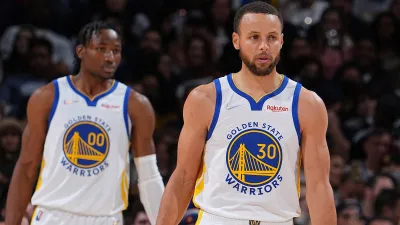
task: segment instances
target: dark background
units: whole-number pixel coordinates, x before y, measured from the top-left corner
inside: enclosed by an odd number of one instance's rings
[[[156,110],[157,124],[155,136],[159,169],[166,183],[175,166],[178,135],[182,126],[182,105],[189,91],[198,85],[207,83],[218,77],[240,70],[241,61],[231,42],[234,12],[247,0],[31,0],[0,0],[0,187],[0,221],[4,220],[4,209],[9,182],[19,153],[21,135],[25,122],[27,100],[33,91],[54,79],[77,71],[73,63],[76,36],[81,26],[92,20],[100,19],[115,23],[124,34],[124,59],[116,75],[117,79],[131,86],[148,97]],[[327,135],[331,156],[330,181],[333,187],[338,211],[338,225],[397,225],[400,217],[400,196],[399,192],[400,170],[400,78],[399,32],[400,6],[399,0],[290,0],[276,1],[270,2],[281,10],[285,21],[284,40],[278,71],[297,81],[320,95],[329,110],[329,126]],[[129,208],[125,213],[126,225],[149,225],[148,220],[138,199],[137,178],[133,163],[132,168]],[[304,177],[302,176],[301,202],[302,216],[296,220],[296,224],[309,225],[309,218],[306,202]],[[197,211],[190,209],[182,224],[194,224]],[[28,206],[24,225],[29,221],[33,210],[33,206]]]

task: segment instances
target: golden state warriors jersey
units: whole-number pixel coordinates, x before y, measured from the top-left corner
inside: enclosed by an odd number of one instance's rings
[[[41,170],[36,190],[32,198],[32,204],[38,206],[50,209],[54,209],[82,215],[95,216],[109,216],[119,213],[127,208],[128,201],[129,173],[128,164],[131,123],[128,114],[128,100],[131,89],[115,80],[110,89],[92,98],[88,97],[77,89],[71,81],[71,76],[66,76],[53,81],[55,89],[55,97],[49,118],[49,124],[47,136],[45,142]]]
[[[230,219],[263,221],[273,223],[287,222],[300,215],[299,199],[300,179],[300,132],[298,114],[298,102],[301,85],[283,75],[281,86],[276,90],[256,101],[236,87],[232,74],[230,74],[221,78],[214,80],[216,91],[216,101],[213,119],[207,135],[207,139],[203,155],[203,162],[196,185],[193,201],[196,206],[205,212]]]

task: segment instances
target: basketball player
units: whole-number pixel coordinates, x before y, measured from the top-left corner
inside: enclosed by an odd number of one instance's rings
[[[76,52],[81,66],[78,75],[62,77],[35,92],[30,98],[27,108],[27,123],[22,140],[22,150],[13,175],[7,201],[6,218],[6,225],[20,225],[27,205],[32,195],[32,189],[37,177],[37,168],[41,161],[41,170],[37,186],[32,198],[32,204],[36,206],[31,225],[101,225],[122,224],[122,211],[126,209],[128,204],[129,170],[128,151],[131,141],[136,168],[138,172],[140,197],[147,213],[154,225],[164,187],[157,166],[152,136],[155,125],[155,117],[152,107],[147,98],[133,91],[123,84],[112,79],[121,59],[121,37],[117,30],[111,26],[102,22],[91,22],[80,31]]]
[[[329,155],[325,137],[327,126],[327,112],[322,100],[314,93],[304,88],[284,75],[277,73],[276,68],[283,42],[281,14],[271,5],[261,2],[254,2],[244,6],[236,12],[232,45],[239,51],[242,61],[242,69],[237,73],[218,78],[212,83],[195,88],[187,98],[184,108],[184,124],[179,141],[177,167],[169,181],[162,200],[156,225],[174,225],[179,222],[187,207],[192,195],[195,206],[201,209],[196,225],[246,225],[250,224],[281,225],[292,225],[294,217],[300,217],[299,197],[300,191],[300,164],[303,157],[307,188],[307,201],[313,225],[336,225],[336,215],[332,189],[329,183]]]

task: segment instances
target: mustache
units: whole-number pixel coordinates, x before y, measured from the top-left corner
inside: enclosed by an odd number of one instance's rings
[[[256,55],[255,58],[264,58],[273,59],[273,56],[271,54],[264,52],[261,53]]]

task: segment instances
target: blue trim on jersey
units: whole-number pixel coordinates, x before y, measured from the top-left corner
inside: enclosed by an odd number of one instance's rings
[[[73,91],[77,94],[79,95],[86,100],[88,106],[95,107],[100,99],[110,94],[117,88],[118,84],[117,80],[116,82],[115,80],[114,83],[112,87],[110,89],[103,93],[96,96],[92,99],[91,99],[83,93],[78,90],[74,85],[69,75],[67,78],[68,83]]]
[[[123,106],[123,116],[126,130],[128,137],[129,139],[130,137],[129,122],[129,117],[128,106],[129,98],[131,90],[131,88],[127,87],[126,90],[124,97]]]
[[[298,115],[298,109],[299,97],[302,85],[299,83],[297,83],[294,92],[292,106],[292,116],[294,124],[298,138],[299,143],[300,143],[301,137],[300,125]]]
[[[209,140],[211,137],[216,125],[218,121],[219,116],[222,102],[222,96],[221,85],[219,79],[215,79],[214,82],[214,83],[216,90],[216,100],[214,113],[212,121],[208,132],[206,140]]]
[[[236,86],[232,78],[232,74],[227,75],[228,82],[232,90],[239,95],[244,98],[247,99],[251,107],[251,110],[255,111],[259,111],[263,109],[262,108],[266,100],[279,94],[284,90],[288,83],[288,78],[285,76],[279,88],[272,92],[264,96],[258,101],[255,100],[250,96],[242,91],[238,88]]]
[[[48,127],[49,127],[52,120],[54,116],[55,112],[56,111],[59,100],[59,89],[58,80],[53,80],[54,88],[54,98],[51,109],[48,120]]]

